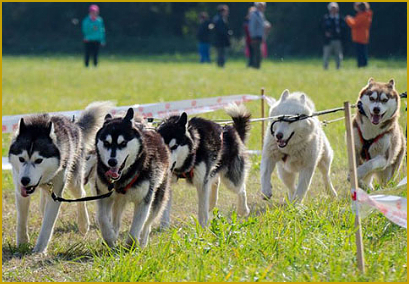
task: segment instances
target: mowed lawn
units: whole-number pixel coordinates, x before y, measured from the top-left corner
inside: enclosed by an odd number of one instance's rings
[[[288,191],[278,179],[276,172],[272,175],[273,197],[272,201],[263,201],[259,195],[260,185],[259,176],[260,156],[251,156],[252,166],[247,185],[249,205],[252,212],[248,218],[242,219],[236,216],[235,210],[237,198],[222,185],[219,192],[219,201],[208,228],[202,229],[197,222],[197,191],[182,181],[172,186],[174,197],[171,227],[163,231],[156,229],[151,233],[150,244],[144,250],[136,247],[128,251],[121,247],[129,227],[133,209],[130,205],[125,212],[118,249],[110,250],[105,247],[95,223],[95,203],[88,203],[91,219],[91,231],[84,237],[77,232],[75,205],[63,204],[46,257],[31,254],[41,223],[38,192],[32,197],[29,226],[31,240],[28,246],[17,248],[15,242],[16,211],[14,201],[14,191],[10,172],[2,172],[2,281],[9,281],[285,281],[407,281],[407,230],[392,223],[378,212],[370,213],[362,222],[367,273],[362,275],[357,269],[355,256],[354,221],[349,193],[350,187],[347,181],[348,164],[344,136],[344,121],[339,121],[324,128],[335,153],[331,177],[340,197],[333,199],[324,191],[320,173],[315,174],[312,185],[303,205],[293,205],[282,202]],[[84,69],[81,57],[3,57],[2,98],[2,115],[82,109],[95,100],[113,100],[119,106],[237,94],[260,94],[260,87],[265,87],[267,96],[277,98],[286,87],[291,91],[302,91],[312,98],[318,110],[340,107],[347,100],[355,103],[359,91],[371,76],[382,82],[394,78],[399,92],[407,91],[406,60],[370,60],[370,67],[360,70],[356,68],[354,60],[346,60],[342,70],[323,71],[319,59],[269,61],[263,62],[262,70],[250,70],[245,67],[245,62],[238,60],[228,62],[225,69],[218,69],[213,65],[201,65],[179,56],[143,57],[109,57],[102,55],[99,68]],[[248,149],[261,150],[260,122],[253,124]],[[406,163],[397,179],[379,192],[406,196],[406,189],[392,189],[398,180],[406,175]],[[254,118],[260,117],[260,101],[246,103]],[[2,135],[2,156],[7,156],[11,135]],[[228,119],[222,110],[202,116],[212,119]],[[401,126],[406,127],[405,99],[401,108]],[[344,116],[341,112],[320,118],[328,120]]]

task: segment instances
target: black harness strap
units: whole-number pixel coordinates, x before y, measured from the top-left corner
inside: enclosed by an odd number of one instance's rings
[[[96,200],[101,199],[103,199],[111,196],[113,192],[114,187],[111,183],[108,187],[109,192],[105,194],[101,195],[94,196],[90,196],[76,199],[66,199],[62,197],[58,197],[53,191],[51,194],[51,196],[54,201],[61,202],[71,203],[76,202],[83,202]]]

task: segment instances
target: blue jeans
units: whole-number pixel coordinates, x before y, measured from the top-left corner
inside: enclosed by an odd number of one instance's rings
[[[206,62],[210,63],[210,44],[208,43],[201,43],[203,42],[199,43],[199,47],[200,61],[202,63]]]
[[[368,62],[368,46],[367,44],[363,44],[355,43],[356,47],[357,57],[357,61],[358,67],[363,67],[367,66]]]

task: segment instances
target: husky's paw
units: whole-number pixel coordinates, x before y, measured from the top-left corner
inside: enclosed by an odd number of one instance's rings
[[[272,196],[272,193],[267,193],[261,192],[260,195],[263,200],[270,200]]]
[[[79,230],[80,233],[85,236],[88,233],[89,229],[89,224],[88,222],[84,223],[79,222],[78,226]]]
[[[149,241],[149,235],[145,236],[147,237],[141,237],[140,241],[139,239],[139,244],[141,248],[145,248],[147,245]]]
[[[247,205],[243,208],[239,208],[238,211],[238,215],[241,217],[247,217],[249,215],[250,211],[250,210]]]
[[[47,251],[46,247],[43,247],[36,245],[33,250],[34,255],[35,254],[39,254],[41,256],[45,256],[47,255]]]
[[[23,244],[28,244],[30,240],[29,235],[27,234],[23,234],[18,236],[17,237],[17,246],[19,246]]]
[[[129,249],[135,248],[135,247],[139,246],[139,242],[134,239],[133,237],[129,236],[128,236],[126,241],[125,243],[125,247]]]

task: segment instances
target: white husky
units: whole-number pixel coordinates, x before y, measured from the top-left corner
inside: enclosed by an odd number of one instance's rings
[[[314,117],[303,120],[293,122],[277,121],[272,121],[269,126],[265,136],[262,154],[261,167],[261,192],[265,198],[270,198],[272,194],[271,175],[277,163],[278,174],[280,178],[290,190],[289,201],[302,201],[308,190],[311,183],[312,177],[317,166],[323,174],[325,186],[335,197],[337,194],[330,180],[330,168],[333,157],[333,151],[322,129],[318,119]],[[270,109],[269,116],[292,115],[304,114],[305,115],[310,115],[315,111],[315,107],[313,103],[305,94],[297,92],[290,94],[288,90],[284,90],[279,101],[273,104]],[[299,180],[296,186],[296,176],[299,172]]]

